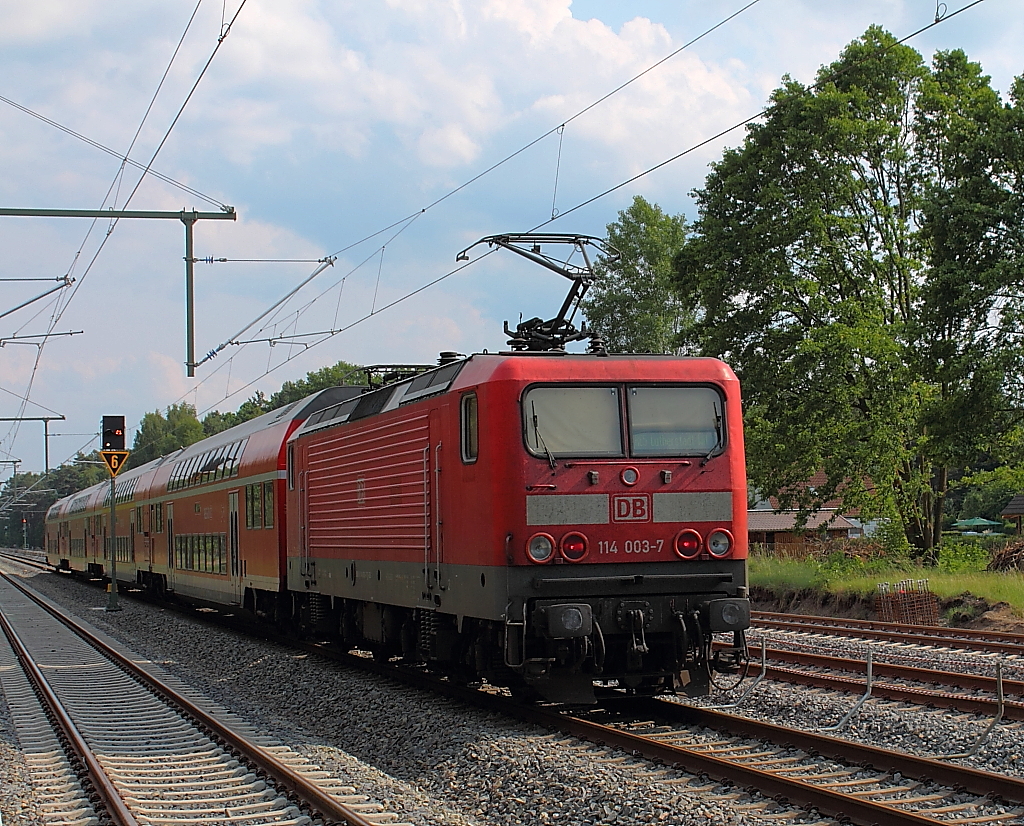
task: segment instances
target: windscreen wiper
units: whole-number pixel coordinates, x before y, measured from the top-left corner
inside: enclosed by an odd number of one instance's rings
[[[701,461],[700,466],[703,467],[708,463],[715,453],[724,443],[724,437],[722,425],[722,417],[717,403],[713,402],[714,416],[714,424],[716,436],[716,440],[711,449]]]
[[[544,450],[549,462],[551,469],[555,469],[556,465],[555,458],[548,448],[544,439],[539,430],[538,417],[535,410],[535,402],[531,402],[532,422],[535,433],[535,440]]]

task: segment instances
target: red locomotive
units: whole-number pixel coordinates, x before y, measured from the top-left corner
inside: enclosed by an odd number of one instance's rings
[[[713,670],[732,670],[746,655],[743,633],[750,623],[746,586],[746,487],[738,381],[726,364],[712,359],[568,353],[521,344],[539,330],[562,340],[577,333],[565,316],[568,300],[558,320],[520,324],[509,352],[460,358],[444,353],[439,367],[414,371],[384,386],[332,388],[131,471],[117,479],[118,523],[116,546],[118,579],[214,603],[229,604],[378,654],[431,663],[463,679],[483,679],[560,702],[593,702],[595,686],[641,693],[707,693]],[[109,485],[102,484],[55,503],[47,517],[47,557],[54,567],[103,574]],[[732,645],[712,655],[711,637],[731,631]]]

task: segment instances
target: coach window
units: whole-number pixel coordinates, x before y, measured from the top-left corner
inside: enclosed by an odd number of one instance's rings
[[[463,396],[461,404],[462,414],[462,459],[464,463],[473,463],[477,461],[479,451],[478,412],[478,399],[476,393],[470,393]]]
[[[295,490],[294,449],[294,444],[289,444],[287,451],[287,468],[288,486],[289,490]]]
[[[535,386],[527,391],[523,399],[523,419],[525,443],[532,454],[552,460],[556,457],[620,457],[624,455],[620,419],[619,389],[614,387],[572,386]]]
[[[267,481],[263,483],[263,528],[272,528],[274,524],[274,481]]]

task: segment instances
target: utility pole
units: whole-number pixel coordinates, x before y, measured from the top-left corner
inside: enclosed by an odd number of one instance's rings
[[[14,471],[12,478],[12,491],[13,493],[11,503],[15,503],[17,500],[17,469],[22,460],[18,459],[12,459],[10,460],[0,460],[0,464],[9,464],[13,465]],[[7,539],[10,539],[10,519],[8,519]]]
[[[30,209],[0,208],[0,216],[41,217],[74,217],[111,219],[132,218],[155,219],[173,219],[182,221],[185,227],[186,299],[186,364],[188,377],[194,377],[196,365],[194,347],[194,304],[193,287],[195,258],[193,252],[193,227],[197,220],[236,220],[237,214],[233,207],[226,207],[224,212],[202,212],[182,210],[178,212],[132,210],[112,210]],[[62,289],[63,285],[53,289]]]
[[[45,474],[48,475],[49,471],[49,461],[48,438],[49,440],[48,425],[49,421],[55,420],[59,421],[67,419],[64,415],[59,416],[43,417],[0,417],[0,421],[42,421],[44,426],[44,458]]]

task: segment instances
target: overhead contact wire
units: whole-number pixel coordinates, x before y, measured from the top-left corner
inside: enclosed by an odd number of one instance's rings
[[[663,161],[570,208],[535,226],[531,231],[541,228],[582,208],[654,172],[736,130],[768,114],[775,107],[767,106],[756,113],[691,146]],[[931,22],[891,44],[885,51],[900,45],[930,29],[984,2],[984,0],[974,0],[956,11],[937,17]],[[847,69],[843,70],[820,80],[807,88],[814,90],[819,88],[841,76]],[[869,55],[851,65],[856,66],[874,56]]]

